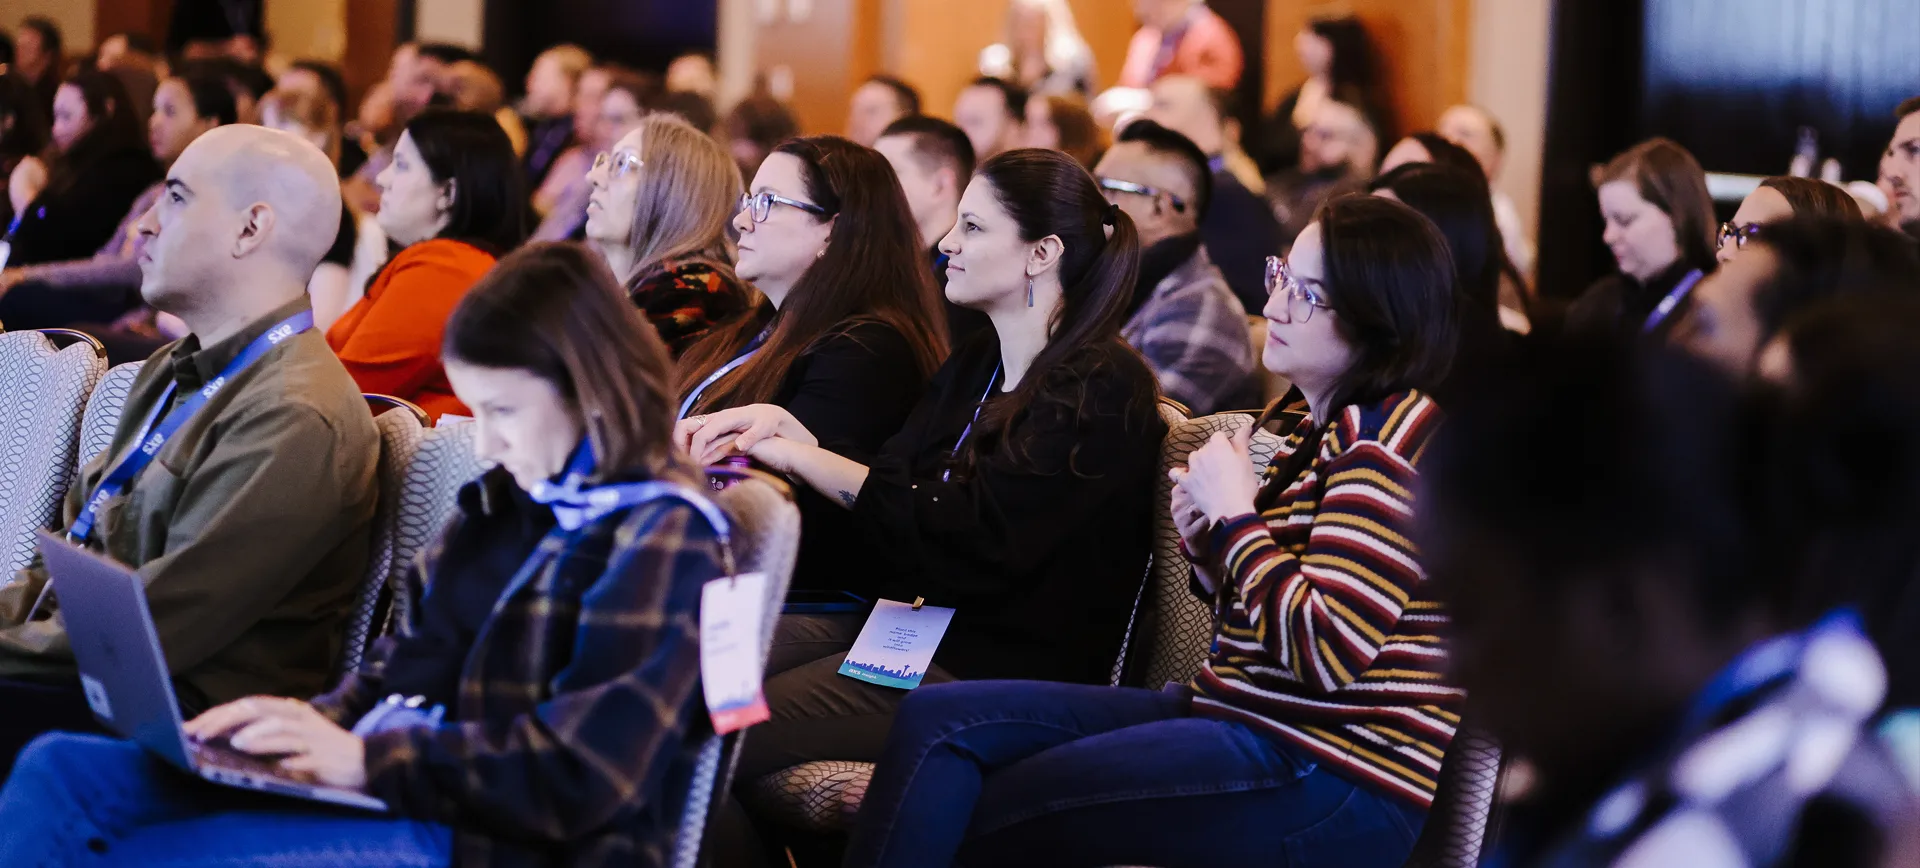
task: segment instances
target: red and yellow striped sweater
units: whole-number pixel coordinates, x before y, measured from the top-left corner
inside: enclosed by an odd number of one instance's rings
[[[1345,407],[1321,439],[1315,459],[1291,482],[1274,479],[1314,428],[1305,420],[1284,442],[1267,468],[1265,484],[1288,486],[1268,510],[1227,521],[1212,537],[1222,583],[1215,649],[1191,684],[1195,715],[1241,722],[1301,747],[1357,779],[1425,807],[1431,804],[1439,765],[1453,736],[1464,694],[1445,682],[1444,613],[1428,585],[1411,539],[1416,465],[1441,416],[1429,397],[1410,390],[1373,405]]]

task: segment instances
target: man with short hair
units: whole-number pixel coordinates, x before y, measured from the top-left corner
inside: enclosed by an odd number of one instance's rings
[[[131,387],[111,446],[83,470],[67,495],[60,526],[74,542],[138,570],[182,711],[187,716],[251,694],[314,695],[337,664],[346,615],[367,562],[380,440],[358,389],[313,325],[306,283],[332,242],[342,209],[332,165],[313,145],[291,135],[258,127],[227,126],[204,133],[174,163],[159,201],[139,222],[144,300],[185,322],[192,334],[151,356]],[[90,726],[91,716],[76,679],[74,655],[43,565],[36,562],[0,590],[0,766],[40,731]]]
[[[1212,176],[1206,155],[1191,140],[1150,120],[1139,120],[1127,126],[1096,167],[1096,178],[1106,196],[1133,220],[1142,250],[1139,273],[1121,334],[1147,359],[1164,394],[1186,405],[1193,415],[1205,415],[1235,406],[1234,401],[1246,398],[1254,365],[1243,308],[1209,258],[1198,227],[1211,206]]]
[[[1312,121],[1302,134],[1299,164],[1270,178],[1268,197],[1281,227],[1281,241],[1284,248],[1290,248],[1293,241],[1310,222],[1322,203],[1344,193],[1364,191],[1378,154],[1378,136],[1365,112],[1351,104],[1330,99],[1321,105]]]
[[[1920,95],[1903,101],[1895,111],[1899,122],[1889,146],[1891,157],[1888,161],[1888,181],[1894,195],[1893,206],[1899,214],[1901,228],[1910,236],[1920,239]]]
[[[1436,133],[1471,153],[1480,164],[1492,190],[1492,201],[1496,223],[1502,234],[1503,246],[1509,259],[1522,274],[1531,273],[1534,251],[1511,198],[1494,186],[1503,168],[1506,146],[1506,134],[1499,121],[1483,108],[1468,104],[1458,104],[1444,111],[1436,124]]]
[[[1249,316],[1260,316],[1267,297],[1264,282],[1265,258],[1281,251],[1280,226],[1264,197],[1264,181],[1258,177],[1258,170],[1238,149],[1239,123],[1233,117],[1231,92],[1209,87],[1204,81],[1189,75],[1169,75],[1152,85],[1152,106],[1145,116],[1192,141],[1208,157],[1213,193],[1198,230],[1210,257]]]
[[[1027,93],[1017,85],[1000,78],[983,76],[973,80],[960,94],[955,103],[954,122],[968,136],[977,160],[982,162],[1002,152],[1018,147],[1023,135]]]
[[[866,147],[872,147],[888,125],[901,118],[921,114],[921,97],[917,90],[899,78],[886,75],[874,75],[855,90],[851,98],[846,137]]]
[[[974,153],[965,132],[945,120],[914,114],[887,125],[873,147],[889,160],[903,189],[939,287],[945,289],[947,256],[939,250],[939,244],[956,224],[959,200],[971,178],[975,162]],[[946,308],[950,335],[954,346],[980,330],[992,328],[986,314],[948,302]]]
[[[64,57],[63,35],[58,26],[50,19],[43,16],[30,16],[21,20],[14,34],[14,59],[9,71],[23,76],[40,98],[42,112],[50,117],[54,100],[62,75],[61,67]]]
[[[540,188],[555,160],[580,136],[574,128],[574,92],[580,78],[593,63],[592,55],[577,45],[565,44],[548,48],[536,57],[525,79],[526,96],[521,104],[520,112],[527,127],[529,143],[524,160],[527,188],[531,190]]]

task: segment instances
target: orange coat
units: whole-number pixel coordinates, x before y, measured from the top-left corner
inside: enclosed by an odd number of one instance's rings
[[[495,257],[470,245],[453,240],[437,239],[411,245],[395,256],[368,288],[365,295],[327,330],[327,341],[363,392],[390,395],[419,404],[436,422],[442,414],[471,415],[454,394],[441,363],[441,349],[445,326],[452,311],[470,287],[494,265]]]

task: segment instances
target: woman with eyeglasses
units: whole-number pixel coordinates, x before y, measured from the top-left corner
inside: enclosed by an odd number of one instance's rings
[[[843,572],[863,577],[889,607],[934,606],[953,610],[922,682],[1007,678],[1108,684],[1147,561],[1159,451],[1165,428],[1157,413],[1154,374],[1120,336],[1139,264],[1138,238],[1129,216],[1106,201],[1092,177],[1070,157],[1054,151],[1018,148],[979,166],[960,201],[957,224],[939,245],[948,258],[948,298],[988,315],[993,327],[962,344],[935,378],[904,427],[871,461],[854,461],[822,448],[812,429],[780,408],[760,405],[715,414],[685,439],[696,457],[745,453],[841,503],[860,533],[838,561]],[[766,685],[775,720],[760,726],[743,751],[737,779],[747,781],[807,760],[876,760],[905,689],[837,674],[869,614],[864,610],[832,615],[790,615],[782,619]]]
[[[1835,185],[1816,179],[1787,176],[1768,177],[1744,199],[1730,222],[1719,224],[1716,259],[1723,264],[1732,260],[1746,246],[1747,242],[1761,234],[1763,225],[1795,217],[1831,217],[1839,219],[1864,220],[1858,204],[1846,191]]]
[[[642,121],[639,128],[621,138],[610,151],[598,155],[586,178],[593,188],[587,205],[586,236],[624,282],[631,300],[644,313],[676,356],[716,325],[732,319],[749,309],[749,292],[733,271],[734,246],[729,224],[743,190],[739,171],[728,152],[708,135],[672,115],[655,115]]]
[[[1692,305],[1690,295],[1701,279],[1715,268],[1713,207],[1702,168],[1691,154],[1671,140],[1655,137],[1615,157],[1600,172],[1597,194],[1605,227],[1603,238],[1615,258],[1619,271],[1594,283],[1566,311],[1568,328],[1638,335],[1664,342]]]
[[[402,247],[376,275],[363,296],[327,329],[326,339],[364,392],[390,395],[415,403],[436,420],[443,415],[472,415],[455,392],[442,365],[440,348],[448,318],[470,288],[494,266],[495,260],[525,238],[524,200],[519,164],[506,135],[490,115],[433,108],[410,121],[394,147],[392,163],[375,178],[381,194],[377,221],[391,242]]]
[[[1175,469],[1172,508],[1200,592],[1217,614],[1213,648],[1196,677],[1181,689],[1156,690],[1011,681],[964,682],[923,688],[902,703],[850,844],[847,866],[1131,864],[1173,866],[1270,864],[1280,852],[1299,865],[1397,866],[1406,861],[1433,797],[1434,780],[1460,712],[1462,694],[1446,682],[1445,615],[1425,581],[1412,543],[1418,461],[1440,417],[1424,390],[1444,377],[1454,349],[1452,268],[1444,241],[1430,222],[1400,202],[1354,194],[1330,201],[1271,272],[1264,363],[1302,389],[1311,412],[1285,439],[1261,481],[1249,471],[1250,427],[1219,433]]]
[[[794,138],[778,146],[761,165],[731,222],[738,235],[736,273],[760,292],[754,309],[709,332],[685,351],[678,363],[679,414],[685,428],[699,428],[714,412],[761,403],[777,406],[817,435],[819,446],[852,461],[869,461],[899,429],[947,353],[945,316],[904,194],[887,160],[879,153],[837,136]],[[856,549],[844,510],[813,491],[803,491],[800,501],[804,532],[793,584],[796,588],[871,591],[848,579],[844,560]]]

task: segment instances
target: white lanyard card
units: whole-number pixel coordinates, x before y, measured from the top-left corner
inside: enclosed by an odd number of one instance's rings
[[[711,580],[703,586],[700,614],[700,653],[703,690],[715,732],[723,735],[768,720],[770,715],[762,690],[764,662],[762,632],[767,603],[766,595],[767,579],[764,573],[755,572]]]
[[[910,690],[920,684],[955,613],[951,608],[911,604],[883,599],[878,601],[839,670],[839,674],[878,685]]]

